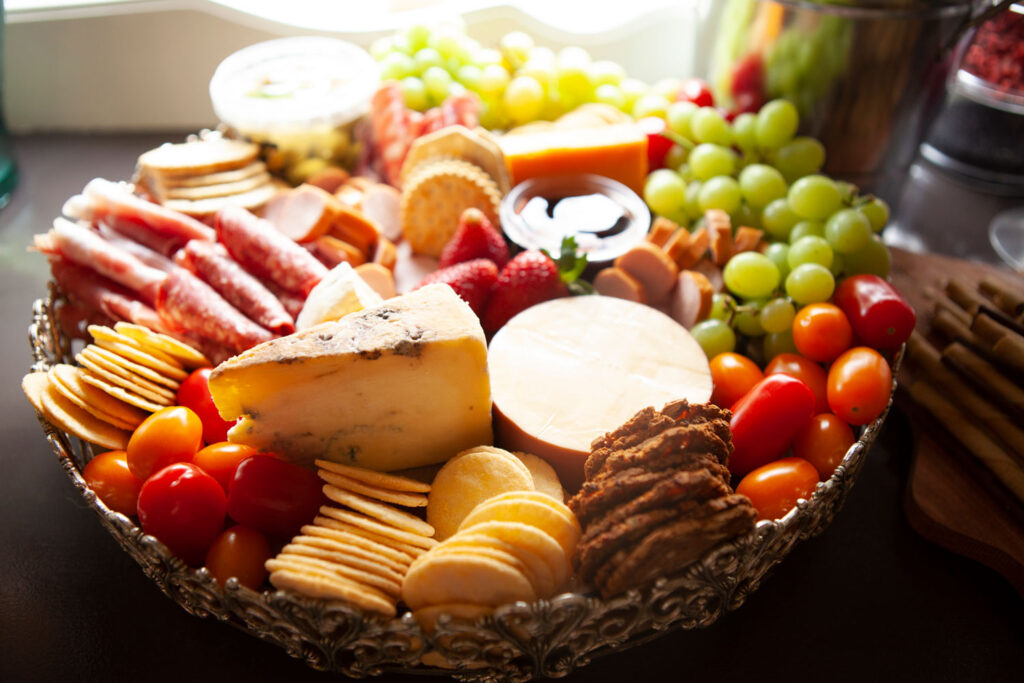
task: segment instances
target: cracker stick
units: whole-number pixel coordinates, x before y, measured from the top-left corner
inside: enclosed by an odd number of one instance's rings
[[[954,279],[948,282],[946,288],[946,292],[950,298],[965,310],[973,316],[979,308],[985,305],[985,300],[975,291],[962,282]]]
[[[1011,316],[1018,317],[1024,314],[1024,290],[1013,290],[1002,281],[988,275],[980,282],[979,287],[983,294],[987,296],[1004,312]]]
[[[941,291],[927,286],[924,290],[925,296],[934,302],[934,315],[938,315],[940,312],[944,311],[965,326],[969,326],[971,322],[971,315],[961,308]]]
[[[1024,416],[1024,390],[1005,377],[997,368],[959,342],[953,342],[943,352],[943,359],[971,380],[976,385],[1006,407],[1014,411],[1020,416]]]

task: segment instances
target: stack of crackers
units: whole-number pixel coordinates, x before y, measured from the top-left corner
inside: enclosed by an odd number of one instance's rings
[[[343,600],[366,610],[394,617],[407,570],[414,560],[436,545],[430,525],[400,507],[425,507],[430,486],[417,480],[321,460],[316,460],[320,476],[326,483],[323,491],[337,506],[324,505],[313,523],[302,527],[301,532],[275,557],[265,563],[273,586],[313,597]]]
[[[177,388],[192,369],[211,365],[198,351],[168,336],[153,332],[145,327],[121,322],[113,328],[92,325],[87,328],[94,341],[75,356],[80,366],[61,364],[25,376],[22,383],[24,392],[38,412],[63,431],[107,449],[125,449],[131,433],[150,413],[175,404]]]
[[[253,143],[212,136],[206,139],[179,143],[168,143],[139,156],[136,174],[137,185],[166,207],[200,219],[210,216],[229,204],[256,211],[274,196],[278,189],[262,160],[258,160],[259,146]]]

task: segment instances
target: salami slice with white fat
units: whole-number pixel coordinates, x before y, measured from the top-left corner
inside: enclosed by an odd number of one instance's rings
[[[276,334],[286,335],[295,331],[294,321],[277,297],[231,258],[222,245],[210,242],[193,240],[180,250],[177,257],[185,267],[212,287],[230,303],[251,319]]]
[[[239,207],[229,206],[218,212],[215,221],[217,235],[232,257],[247,271],[261,280],[272,282],[282,289],[306,295],[328,272],[327,268],[306,250],[274,228],[272,224]]]
[[[240,352],[273,338],[271,332],[252,321],[224,299],[210,286],[186,270],[178,269],[169,274],[160,287],[156,303],[156,310],[161,317],[172,324],[223,345],[236,352]]]

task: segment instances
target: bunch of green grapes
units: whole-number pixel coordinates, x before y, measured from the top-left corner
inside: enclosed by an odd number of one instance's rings
[[[652,89],[638,79],[628,78],[620,64],[606,60],[593,60],[584,48],[571,46],[556,52],[546,47],[537,46],[529,35],[520,31],[510,32],[501,39],[497,49],[487,48],[458,29],[415,26],[376,41],[370,48],[371,55],[379,62],[382,80],[399,80],[408,107],[421,111],[437,105],[450,94],[466,90],[476,93],[482,100],[481,126],[491,129],[503,129],[538,120],[552,120],[584,103],[601,102],[612,105],[627,113],[667,110],[671,89],[679,82],[669,79]]]
[[[706,210],[719,209],[729,214],[733,225],[761,228],[770,243],[764,253],[748,252],[735,255],[724,267],[723,278],[729,293],[717,295],[710,319],[697,324],[692,331],[710,357],[735,346],[737,332],[747,338],[762,337],[766,358],[792,349],[791,322],[799,306],[830,300],[839,277],[860,273],[889,274],[889,254],[879,234],[889,218],[889,207],[879,198],[859,195],[856,187],[819,174],[826,152],[818,140],[795,136],[800,120],[795,106],[787,100],[773,100],[755,114],[741,114],[730,124],[716,109],[679,101],[669,106],[665,122],[678,147],[669,156],[670,168],[656,170],[647,177],[643,195],[651,210],[685,226],[700,227]]]

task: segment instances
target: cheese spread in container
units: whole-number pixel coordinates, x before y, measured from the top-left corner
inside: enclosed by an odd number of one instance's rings
[[[378,66],[366,51],[348,42],[326,37],[296,37],[273,40],[252,45],[230,55],[219,65],[210,82],[210,94],[215,113],[221,121],[253,141],[273,146],[266,157],[271,170],[281,172],[292,182],[298,182],[329,164],[351,166],[358,154],[352,133],[355,123],[368,109],[370,99],[379,85]]]

